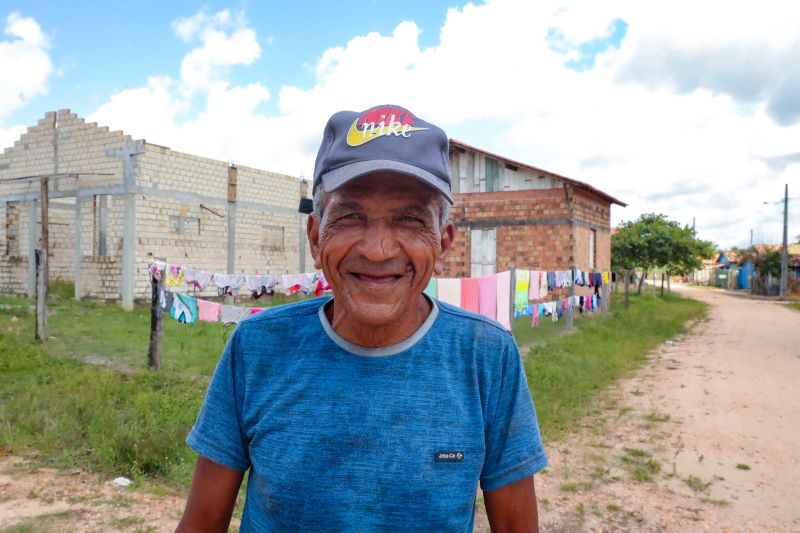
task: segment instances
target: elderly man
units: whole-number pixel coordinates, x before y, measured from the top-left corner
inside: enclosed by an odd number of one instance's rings
[[[482,488],[492,531],[527,532],[539,529],[533,475],[547,464],[518,349],[511,335],[499,324],[427,297],[423,292],[433,274],[441,274],[456,231],[447,217],[452,203],[446,133],[398,106],[378,106],[362,113],[339,112],[328,121],[316,161],[314,177],[314,210],[306,229],[316,268],[322,269],[333,290],[333,298],[320,298],[270,309],[240,323],[224,352],[197,420],[186,442],[200,454],[179,532],[227,531],[236,496],[246,470],[249,477],[241,530],[249,532],[326,531],[398,531],[471,532],[477,486]]]

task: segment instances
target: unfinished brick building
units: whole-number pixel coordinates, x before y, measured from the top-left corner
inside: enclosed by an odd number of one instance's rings
[[[610,270],[610,209],[612,204],[626,206],[623,202],[585,183],[506,158],[455,140],[450,140],[450,161],[455,202],[452,217],[457,229],[456,241],[447,263],[447,277],[476,277],[514,268],[525,268],[535,270],[566,270],[573,267],[588,271]]]
[[[295,273],[312,269],[305,239],[304,218],[296,209],[307,185],[294,177],[179,152],[88,123],[68,110],[48,113],[0,156],[0,207],[4,224],[0,225],[0,292],[16,294],[33,294],[35,276],[34,251],[40,244],[41,229],[40,178],[49,175],[49,278],[74,281],[77,299],[84,296],[120,301],[129,309],[136,299],[149,299],[150,290],[146,264],[153,257],[214,272],[265,274]]]

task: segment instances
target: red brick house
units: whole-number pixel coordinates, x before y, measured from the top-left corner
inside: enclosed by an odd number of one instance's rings
[[[612,204],[627,205],[614,197],[585,183],[486,151],[456,140],[450,139],[450,163],[455,204],[451,217],[457,229],[456,241],[448,259],[445,276],[460,277],[475,277],[505,270],[513,267],[543,270],[564,270],[574,267],[588,271],[610,270],[610,210]]]

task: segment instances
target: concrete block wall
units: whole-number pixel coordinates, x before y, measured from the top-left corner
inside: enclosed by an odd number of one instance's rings
[[[122,259],[118,256],[84,256],[81,262],[81,283],[83,295],[93,298],[102,299],[108,301],[120,301],[121,266]]]
[[[157,258],[210,272],[226,273],[228,261],[228,219],[230,215],[228,201],[229,164],[225,162],[178,152],[162,146],[146,144],[144,153],[136,160],[136,181],[139,193],[136,198],[137,245],[134,294],[137,299],[146,301],[150,296],[149,277],[146,268],[148,261]],[[300,195],[300,183],[297,178],[244,166],[237,166],[237,178],[234,274],[281,274],[298,272],[300,265],[300,247],[305,244],[300,235],[300,216],[297,212]],[[191,230],[179,234],[174,230],[177,218],[190,221]],[[217,294],[213,282],[206,291],[195,293],[201,297]],[[275,243],[273,228],[281,228],[283,235],[279,244]]]
[[[92,255],[92,230],[91,197],[78,199],[80,195],[91,195],[92,191],[118,192],[122,185],[122,161],[112,153],[122,148],[129,139],[120,131],[112,131],[88,122],[66,109],[50,112],[34,126],[30,127],[13,146],[6,148],[0,156],[0,200],[5,214],[7,204],[14,205],[19,211],[18,228],[3,228],[3,245],[9,230],[18,235],[18,255],[4,254],[0,256],[0,270],[14,273],[14,280],[0,284],[0,289],[6,292],[27,293],[29,250],[39,245],[41,232],[40,204],[36,201],[40,194],[39,179],[18,181],[14,178],[54,174],[76,174],[76,176],[51,179],[49,186],[50,202],[49,216],[50,252],[49,272],[51,281],[57,279],[73,280],[75,275],[75,209],[80,203],[82,228],[81,254]],[[121,206],[115,206],[109,201],[108,233],[108,254],[119,254],[121,249],[122,227]],[[32,240],[29,231],[31,208],[35,225]],[[88,295],[104,297],[110,293],[105,291]],[[119,286],[114,294],[119,297]]]

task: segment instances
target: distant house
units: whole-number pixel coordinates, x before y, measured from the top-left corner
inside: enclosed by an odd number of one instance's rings
[[[546,270],[564,270],[573,267],[588,271],[610,270],[610,217],[612,205],[626,206],[624,202],[588,184],[451,139],[449,153],[455,203],[452,216],[458,235],[452,251],[448,258],[446,275],[457,277],[475,277],[490,274],[513,267]]]

